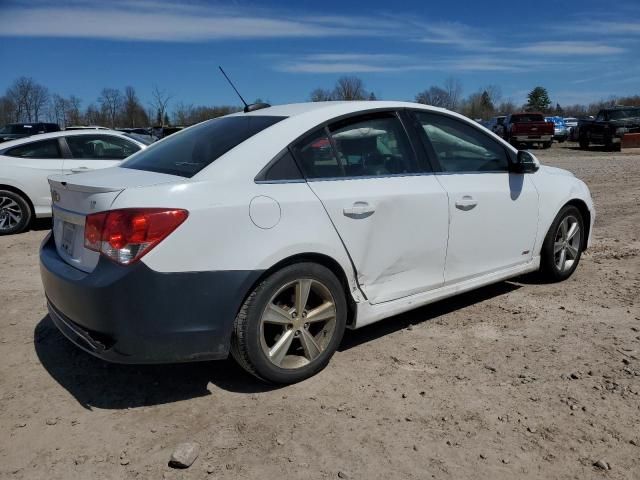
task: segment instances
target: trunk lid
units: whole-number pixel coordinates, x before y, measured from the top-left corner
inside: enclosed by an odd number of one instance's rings
[[[150,186],[164,183],[181,182],[184,178],[171,175],[116,167],[73,175],[56,175],[49,178],[52,199],[53,235],[58,253],[65,262],[85,272],[91,272],[98,263],[100,253],[84,248],[84,229],[86,216],[93,213],[109,210],[118,195],[126,189]]]

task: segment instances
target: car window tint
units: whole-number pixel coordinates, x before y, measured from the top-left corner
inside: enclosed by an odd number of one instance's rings
[[[61,158],[61,154],[59,146],[58,139],[52,139],[35,142],[30,143],[13,148],[7,151],[5,155],[24,158],[39,158],[46,159],[50,158],[52,159]]]
[[[285,117],[250,115],[239,115],[219,118],[207,121],[176,133],[166,139],[151,146],[125,162],[121,166],[127,168],[164,173],[186,177],[191,177],[209,165],[224,154],[249,138],[284,119]]]
[[[416,113],[417,118],[434,150],[443,171],[450,172],[473,172],[508,171],[508,157],[504,147],[479,129],[462,121],[443,115],[427,113]]]
[[[269,164],[268,168],[256,179],[260,181],[278,181],[299,180],[304,178],[298,167],[293,157],[289,151],[286,151],[283,155],[270,165]]]
[[[339,158],[344,166],[346,177],[371,176],[384,176],[410,173],[414,172],[415,156],[401,122],[397,116],[392,113],[385,113],[350,119],[330,126],[331,135],[335,143]]]
[[[314,179],[323,178],[331,178],[342,177],[344,172],[335,155],[329,139],[324,130],[320,130],[305,137],[295,145],[293,149],[296,158],[306,178]]]
[[[66,137],[67,143],[72,154],[73,158],[84,159],[123,159],[140,150],[139,146],[128,140],[119,137],[107,135],[75,135]]]

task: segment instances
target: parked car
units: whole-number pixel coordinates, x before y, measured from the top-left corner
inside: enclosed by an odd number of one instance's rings
[[[566,170],[541,166],[532,153],[517,150],[475,122],[455,113],[409,102],[320,102],[269,107],[209,120],[159,141],[115,168],[49,180],[53,195],[54,229],[42,244],[40,256],[42,278],[51,318],[64,335],[81,348],[105,360],[128,363],[155,363],[226,358],[229,352],[247,371],[268,382],[289,383],[304,379],[324,368],[340,343],[346,326],[354,329],[461,292],[539,269],[554,282],[570,277],[589,243],[595,213],[588,187]]]
[[[487,128],[501,137],[504,137],[504,122],[507,116],[498,116],[491,118],[486,126]]]
[[[543,148],[550,148],[552,143],[554,132],[554,124],[545,120],[542,113],[524,112],[526,113],[517,113],[508,115],[504,121],[505,139],[510,143],[516,147],[523,144],[529,146],[535,144],[542,145]]]
[[[73,126],[69,126],[65,127],[65,130],[110,130],[109,128],[101,126],[95,125],[89,125],[85,126],[77,125],[71,125]]]
[[[37,135],[0,144],[0,235],[19,233],[27,228],[34,217],[40,218],[51,216],[51,196],[47,178],[51,174],[68,174],[114,166],[133,153],[146,147],[143,142],[114,131],[81,130],[83,131],[66,131]]]
[[[578,130],[578,139],[581,149],[588,149],[591,144],[596,144],[603,145],[611,150],[620,151],[622,147],[622,139],[625,134],[629,134],[640,133],[640,107],[614,107],[600,110],[597,116],[592,120],[585,119],[579,121]]]
[[[554,124],[554,131],[553,140],[562,143],[566,141],[569,136],[569,132],[563,118],[558,116],[551,116],[549,117],[545,117],[545,121],[550,122]]]
[[[59,125],[52,123],[34,122],[36,123],[16,123],[7,125],[0,130],[0,142],[3,142],[42,133],[53,132],[59,131],[60,129]]]
[[[577,133],[578,119],[574,117],[566,117],[564,118],[565,124],[569,132],[569,140],[572,141],[577,141],[578,137],[577,138]]]
[[[119,128],[118,131],[131,135],[132,135],[136,138],[140,139],[144,139],[147,144],[152,143],[156,140],[156,137],[151,134],[151,129],[138,128]]]

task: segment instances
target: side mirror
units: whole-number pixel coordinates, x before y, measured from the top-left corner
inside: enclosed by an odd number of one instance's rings
[[[517,154],[515,162],[511,163],[511,172],[516,173],[522,174],[529,173],[533,173],[537,171],[540,167],[540,163],[534,155],[528,151],[524,150],[520,150]]]

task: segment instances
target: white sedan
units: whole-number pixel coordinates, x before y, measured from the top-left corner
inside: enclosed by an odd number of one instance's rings
[[[74,130],[36,135],[0,144],[0,235],[18,233],[26,229],[34,217],[40,218],[51,216],[51,198],[47,177],[53,174],[69,174],[114,166],[130,155],[145,148],[147,144],[139,139],[115,131],[103,130]]]
[[[227,358],[229,351],[246,370],[267,382],[290,383],[309,377],[325,367],[341,341],[345,327],[354,329],[452,295],[539,269],[551,281],[565,280],[576,270],[581,254],[589,244],[595,213],[588,186],[567,171],[542,166],[530,152],[519,151],[471,120],[446,110],[402,102],[328,102],[277,106],[251,110],[207,121],[170,136],[128,159],[120,167],[50,180],[53,198],[54,226],[40,253],[42,277],[52,320],[67,337],[83,349],[110,362],[153,363]]]

